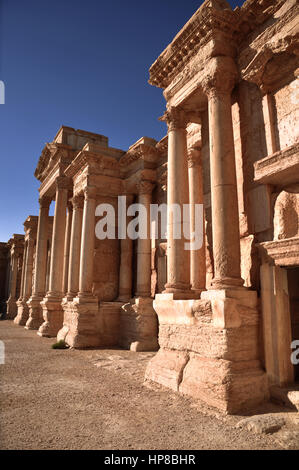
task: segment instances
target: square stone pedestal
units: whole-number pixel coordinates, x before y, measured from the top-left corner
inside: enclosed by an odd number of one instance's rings
[[[260,364],[259,334],[259,317],[256,292],[243,289],[229,290],[213,290],[203,292],[200,300],[176,300],[171,298],[171,294],[162,294],[155,296],[154,307],[159,319],[159,341],[160,349],[155,357],[149,362],[144,379],[159,383],[174,390],[201,400],[223,412],[231,414],[254,407],[268,398],[268,388],[267,377]]]
[[[29,315],[28,319],[26,323],[25,329],[32,330],[38,330],[41,325],[42,325],[43,321],[43,317],[41,303],[43,299],[42,297],[32,297],[28,300],[27,304],[29,309]]]
[[[92,296],[87,297],[76,297],[71,301],[63,301],[62,306],[64,314],[63,317],[63,325],[57,335],[57,340],[63,340],[71,347],[81,349],[101,346],[101,341],[100,337],[97,333],[96,322],[96,318],[98,314],[99,307],[97,298]]]
[[[17,313],[17,309],[18,309],[17,305],[16,300],[15,298],[9,298],[7,301],[6,318],[7,319],[13,319],[16,317]]]
[[[17,302],[17,315],[14,320],[14,323],[21,326],[25,326],[27,321],[29,317],[29,308],[26,300],[20,300],[18,301]]]
[[[159,349],[158,340],[158,319],[155,311],[153,307],[153,300],[149,298],[138,297],[123,305],[121,310],[120,329],[120,338],[119,342],[121,346],[132,351],[155,351]]]
[[[47,295],[41,303],[43,313],[43,317],[44,321],[40,327],[38,331],[38,336],[51,337],[56,337],[58,331],[62,328],[63,322],[63,311],[61,303],[63,299],[59,296]]]
[[[64,314],[63,327],[58,333],[57,340],[63,340],[71,347],[78,348],[101,347],[109,347],[117,345],[119,336],[120,312],[122,302],[99,302],[95,297],[88,299],[76,298],[71,301],[65,299],[62,303]]]

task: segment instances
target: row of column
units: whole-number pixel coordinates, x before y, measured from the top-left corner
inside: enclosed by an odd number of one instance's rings
[[[207,74],[203,86],[208,98],[210,157],[212,225],[214,268],[213,289],[234,288],[242,286],[243,282],[240,271],[240,241],[236,176],[233,131],[231,107],[231,94],[236,78],[236,71],[229,57],[216,58]],[[168,125],[168,190],[167,195],[168,211],[167,283],[164,291],[182,297],[187,297],[192,295],[191,287],[201,288],[204,284],[205,268],[202,250],[191,252],[184,250],[185,238],[175,239],[173,235],[175,228],[173,214],[169,209],[174,204],[178,204],[182,209],[184,204],[202,203],[202,179],[201,170],[193,165],[193,169],[189,169],[188,178],[187,133],[186,128],[188,121],[188,117],[181,108],[168,108],[164,118]],[[190,264],[192,287],[190,280]]]
[[[69,201],[69,181],[62,177],[57,180],[54,221],[53,227],[49,283],[49,287],[46,297],[50,299],[60,299],[66,294],[68,301],[78,294],[82,297],[92,295],[94,238],[94,228],[96,197],[95,188],[86,188],[83,196],[75,196]],[[33,285],[32,298],[41,301],[45,295],[46,285],[48,224],[51,199],[47,197],[41,197],[40,204],[36,252],[36,267]]]
[[[238,207],[233,133],[231,109],[231,92],[234,82],[234,71],[226,70],[226,80],[221,80],[219,68],[212,73],[204,85],[208,97],[210,150],[212,221],[214,268],[213,288],[223,288],[241,286],[243,282],[240,274],[240,253]],[[92,296],[96,193],[95,188],[85,188],[84,198],[76,196],[72,201],[73,211],[69,208],[67,217],[68,193],[69,189],[67,178],[59,178],[57,184],[49,286],[49,297],[62,297],[66,291],[68,300],[76,296],[87,298]],[[202,179],[200,163],[193,157],[188,171],[187,144],[187,134],[186,127],[189,119],[181,109],[173,108],[167,111],[166,118],[168,125],[168,185],[167,198],[168,206],[188,204],[202,203]],[[168,251],[166,292],[181,295],[190,294],[194,290],[204,289],[205,265],[203,268],[203,250],[190,252],[184,249],[184,244],[189,241],[183,238],[177,239],[173,236],[175,228],[172,210],[168,213]],[[35,273],[33,291],[33,297],[43,297],[45,290],[49,200],[41,198],[36,257],[38,268]],[[137,287],[136,296],[150,296],[151,286],[151,242],[149,237],[145,240],[138,240],[137,257]],[[120,285],[119,300],[128,299],[132,285],[132,264],[129,259],[132,251],[131,240],[121,241]],[[151,189],[148,184],[142,183],[139,189],[139,202],[144,204],[150,215]],[[191,213],[191,226],[194,221]]]

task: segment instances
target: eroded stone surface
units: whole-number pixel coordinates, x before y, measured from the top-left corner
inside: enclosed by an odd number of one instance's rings
[[[284,417],[278,415],[272,414],[268,414],[266,415],[258,415],[243,419],[238,423],[237,427],[244,427],[250,431],[252,431],[258,434],[271,434],[276,432],[280,430],[284,426],[286,422]]]

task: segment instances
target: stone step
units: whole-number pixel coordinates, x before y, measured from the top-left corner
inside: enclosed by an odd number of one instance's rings
[[[270,394],[273,401],[280,403],[294,410],[295,410],[299,411],[299,382],[298,384],[294,384],[288,387],[271,386],[270,390]]]

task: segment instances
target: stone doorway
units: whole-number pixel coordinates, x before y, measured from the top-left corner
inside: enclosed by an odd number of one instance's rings
[[[287,270],[288,288],[290,308],[291,325],[292,341],[299,340],[299,267],[295,267],[293,268],[288,268]],[[299,383],[299,364],[294,365],[294,381]]]

